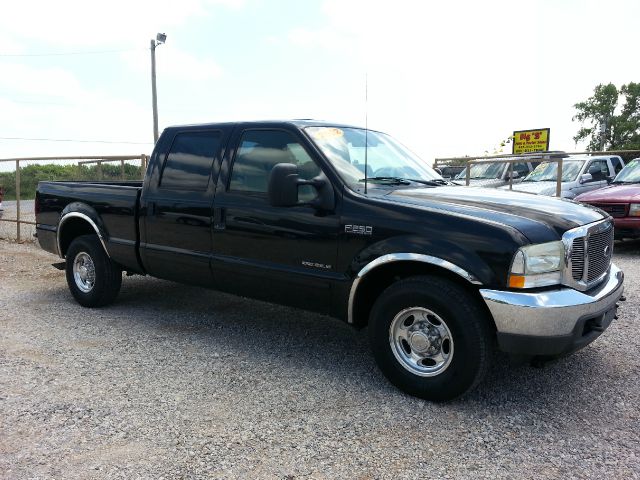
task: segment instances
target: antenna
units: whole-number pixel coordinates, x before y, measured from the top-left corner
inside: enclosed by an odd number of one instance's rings
[[[365,147],[364,178],[364,194],[367,195],[368,166],[368,104],[368,72],[365,72]]]

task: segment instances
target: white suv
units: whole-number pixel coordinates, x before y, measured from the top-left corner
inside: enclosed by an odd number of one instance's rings
[[[562,198],[572,199],[585,192],[605,187],[608,183],[624,166],[624,162],[620,156],[587,156],[583,157],[570,157],[563,160],[562,183],[562,189],[561,194]],[[558,162],[545,161],[539,165],[519,183],[513,186],[513,190],[551,196],[555,195],[556,191],[557,174]],[[507,186],[500,189],[509,189]]]

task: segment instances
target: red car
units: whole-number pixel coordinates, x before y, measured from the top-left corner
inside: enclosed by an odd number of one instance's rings
[[[615,224],[615,237],[619,239],[626,238],[640,238],[640,158],[636,158],[626,165],[618,174],[609,186],[577,196],[575,200],[600,208],[613,217]]]

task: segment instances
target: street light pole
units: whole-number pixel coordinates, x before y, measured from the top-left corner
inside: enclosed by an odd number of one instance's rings
[[[151,39],[150,43],[151,59],[151,70],[152,92],[153,123],[154,135],[154,143],[157,142],[159,136],[158,127],[157,95],[156,80],[156,65],[155,50],[158,45],[165,43],[166,39],[166,34],[162,33],[158,33],[155,40]]]

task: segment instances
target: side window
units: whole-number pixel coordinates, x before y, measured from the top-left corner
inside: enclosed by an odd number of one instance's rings
[[[232,168],[229,186],[229,190],[234,191],[254,192],[266,194],[269,175],[274,166],[279,163],[291,163],[297,165],[300,178],[310,179],[320,174],[320,170],[301,144],[288,132],[277,130],[250,130],[243,133]],[[311,200],[315,195],[315,189],[310,186],[304,186],[299,189],[299,197],[301,201]]]
[[[513,167],[513,171],[519,173],[519,178],[523,178],[525,176],[529,173],[530,169],[527,163],[514,163]]]
[[[613,167],[614,170],[613,175],[617,175],[622,169],[623,168],[622,163],[619,158],[615,157],[611,157],[611,163]]]
[[[177,134],[166,159],[162,172],[159,187],[165,189],[203,191],[207,190],[213,161],[219,151],[221,140],[221,132],[217,131],[182,132]]]
[[[594,160],[590,165],[588,169],[588,173],[591,173],[592,177],[592,181],[601,181],[605,180],[608,175],[608,168],[606,160]]]

